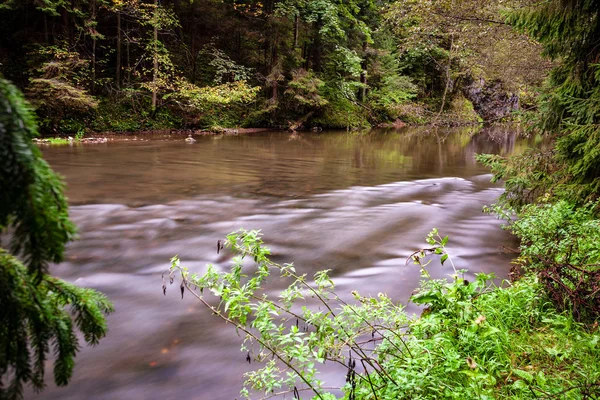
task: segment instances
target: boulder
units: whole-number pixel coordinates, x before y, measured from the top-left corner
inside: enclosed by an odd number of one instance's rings
[[[502,82],[498,80],[487,81],[482,78],[478,78],[468,77],[463,85],[462,91],[465,97],[470,100],[476,113],[482,118],[484,122],[493,122],[505,117],[519,108],[519,100],[518,96],[506,90]]]

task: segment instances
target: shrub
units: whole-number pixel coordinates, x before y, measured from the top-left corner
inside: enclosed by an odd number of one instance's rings
[[[248,362],[257,361],[259,368],[247,373],[242,395],[248,397],[255,391],[270,396],[291,393],[298,398],[301,391],[309,391],[318,399],[335,399],[318,376],[318,366],[327,362],[343,366],[347,381],[342,389],[345,399],[368,399],[509,398],[528,399],[566,395],[573,399],[600,393],[599,333],[575,322],[569,314],[558,312],[541,292],[536,276],[530,276],[512,285],[494,286],[491,275],[478,274],[474,282],[466,281],[462,271],[457,271],[446,249],[448,237],[441,238],[435,229],[427,237],[430,248],[414,253],[410,258],[421,266],[423,279],[420,289],[411,297],[412,301],[425,307],[420,318],[411,318],[400,305],[381,292],[375,297],[366,297],[353,290],[353,302],[346,302],[336,294],[334,283],[326,271],[317,272],[313,277],[298,273],[292,264],[276,264],[268,258],[270,252],[264,245],[258,231],[241,231],[228,236],[224,243],[234,254],[230,271],[219,272],[210,265],[205,275],[199,276],[182,267],[177,256],[171,260],[171,268],[163,276],[163,290],[179,276],[181,296],[190,292],[215,315],[235,327],[244,337],[242,348]],[[455,270],[450,281],[432,279],[426,269],[432,254],[437,254]],[[263,285],[274,275],[290,284],[274,298],[268,295]],[[309,298],[317,302],[312,308],[306,302]],[[223,250],[223,243],[218,241],[217,252]],[[250,260],[254,261],[253,269],[248,265]]]
[[[600,220],[594,216],[594,210],[599,204],[595,203],[579,208],[563,199],[555,204],[526,205],[521,211],[518,219],[510,225],[510,230],[521,239],[521,253],[517,261],[527,270],[537,274],[547,294],[559,309],[566,309],[572,311],[578,320],[592,320],[600,318],[600,247]]]

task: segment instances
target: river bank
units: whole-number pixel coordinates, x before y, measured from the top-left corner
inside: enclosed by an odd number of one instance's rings
[[[295,131],[272,128],[243,128],[221,129],[212,131],[197,129],[154,129],[131,132],[127,131],[121,132],[108,131],[104,132],[91,132],[84,135],[43,137],[33,139],[34,143],[42,146],[52,145],[100,144],[109,142],[186,140],[190,143],[199,138],[210,136],[240,136],[287,132],[292,139],[299,138],[303,135],[340,133],[363,134],[370,132],[390,131],[430,133],[435,136],[442,132],[442,136],[453,130],[460,130],[464,132],[469,132],[473,135],[483,131],[493,141],[503,141],[508,132],[516,132],[519,136],[525,132],[518,123],[496,123],[492,124],[472,123],[457,124],[449,126],[432,124],[410,125],[398,120],[393,123],[381,124],[376,127],[361,129],[333,129],[325,130],[317,128]],[[543,140],[540,135],[534,135],[538,143]]]
[[[137,141],[160,140],[167,140],[177,138],[196,137],[220,135],[233,135],[231,136],[254,134],[268,132],[274,132],[279,130],[272,128],[238,128],[234,129],[223,129],[219,131],[212,131],[192,129],[159,129],[131,132],[127,131],[121,132],[93,132],[85,134],[85,136],[63,136],[34,138],[32,142],[42,145],[65,145],[78,143],[87,144],[97,144],[118,141]]]

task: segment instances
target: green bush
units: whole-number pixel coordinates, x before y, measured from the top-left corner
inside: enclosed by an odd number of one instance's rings
[[[320,112],[319,115],[312,120],[312,124],[318,126],[325,128],[340,129],[365,128],[370,126],[369,122],[367,119],[365,110],[356,104],[346,99],[340,98],[329,102]]]
[[[373,90],[369,93],[368,102],[378,122],[384,122],[394,120],[400,116],[401,110],[401,105],[408,102],[416,97],[418,90],[417,86],[413,84],[411,78],[401,75],[390,75],[383,78],[380,87]]]
[[[106,99],[101,102],[93,117],[91,124],[91,128],[95,131],[100,132],[129,132],[143,130],[149,130],[172,129],[183,125],[182,119],[173,113],[171,109],[167,107],[161,107],[153,114],[148,105],[134,108],[126,99],[116,99]]]
[[[347,381],[342,389],[345,399],[431,399],[448,398],[463,399],[480,398],[535,399],[545,397],[591,398],[600,393],[600,333],[596,328],[576,323],[571,314],[559,312],[543,293],[537,278],[531,275],[514,284],[493,285],[491,275],[477,274],[474,282],[466,281],[462,271],[457,271],[446,249],[448,237],[441,238],[435,229],[428,236],[429,248],[415,253],[410,257],[421,267],[423,279],[420,289],[411,297],[412,302],[425,307],[420,317],[412,317],[382,292],[374,297],[365,297],[353,290],[353,302],[345,301],[336,294],[334,283],[326,271],[317,272],[313,277],[298,273],[293,265],[272,263],[258,231],[242,231],[229,235],[224,243],[234,254],[230,271],[219,272],[210,265],[205,275],[199,276],[182,267],[177,256],[171,260],[171,267],[163,276],[163,290],[179,276],[181,295],[187,292],[194,296],[216,316],[234,326],[243,337],[242,348],[249,362],[256,361],[257,369],[247,373],[241,394],[247,398],[255,391],[266,395],[291,393],[298,397],[300,391],[311,391],[315,399],[335,399],[319,378],[318,366],[327,362],[344,366]],[[449,281],[432,279],[426,269],[432,255],[437,255],[455,271]],[[268,278],[286,280],[290,285],[276,296],[271,296],[262,288]],[[254,260],[255,268],[249,269],[249,260]],[[219,240],[218,252],[224,247]]]
[[[545,287],[545,291],[559,309],[569,310],[580,320],[594,321],[600,318],[600,246],[600,219],[596,218],[594,212],[599,204],[595,203],[582,207],[578,207],[564,200],[551,204],[527,205],[519,212],[518,219],[510,225],[510,230],[521,239],[521,253],[517,261],[526,271],[535,272]]]

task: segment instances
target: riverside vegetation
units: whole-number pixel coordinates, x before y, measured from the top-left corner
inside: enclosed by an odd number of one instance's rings
[[[479,274],[474,282],[468,282],[454,266],[445,246],[449,240],[434,230],[426,238],[431,247],[411,255],[411,259],[421,267],[423,282],[410,301],[427,306],[419,318],[412,318],[383,292],[376,297],[364,297],[354,290],[352,302],[344,301],[335,291],[335,286],[327,271],[318,272],[313,278],[298,274],[292,264],[273,263],[257,231],[240,231],[228,236],[224,244],[236,254],[230,272],[219,273],[211,267],[205,275],[197,276],[181,266],[178,257],[173,258],[168,278],[172,284],[178,274],[181,278],[181,295],[187,290],[221,319],[234,326],[244,337],[242,350],[247,353],[247,362],[257,361],[261,367],[248,373],[241,394],[249,398],[252,393],[261,393],[263,398],[289,393],[299,399],[302,392],[308,391],[311,398],[326,399],[337,398],[318,376],[318,364],[338,364],[345,368],[346,384],[341,389],[346,399],[522,398],[597,398],[600,393],[600,333],[598,329],[575,321],[571,313],[558,311],[535,274],[529,274],[516,282],[498,287],[492,283],[493,275]],[[427,269],[429,254],[437,254],[455,270],[450,281],[431,279]],[[261,287],[269,277],[288,280],[289,286],[272,298]],[[246,277],[246,258],[255,263]],[[307,302],[314,299],[312,308]]]
[[[449,398],[600,398],[600,280],[598,196],[600,153],[599,1],[560,0],[509,3],[509,9],[498,9],[500,3],[403,1],[386,4],[385,31],[374,31],[381,21],[373,3],[313,1],[303,2],[106,2],[88,1],[1,2],[3,16],[13,15],[0,29],[14,32],[0,37],[12,58],[2,72],[28,89],[44,126],[66,132],[71,124],[77,132],[83,122],[102,123],[104,116],[87,114],[115,96],[113,112],[132,113],[142,121],[172,121],[176,109],[186,110],[178,118],[198,117],[197,124],[221,124],[229,114],[237,117],[251,109],[247,117],[277,125],[281,117],[306,124],[320,123],[318,118],[344,118],[371,115],[376,94],[392,100],[389,104],[427,112],[440,119],[448,104],[472,92],[482,94],[484,88],[477,89],[477,68],[464,69],[470,61],[484,56],[495,41],[471,44],[466,39],[489,37],[462,33],[472,29],[496,29],[518,41],[528,34],[534,54],[539,45],[554,66],[536,101],[540,108],[528,120],[532,128],[554,136],[556,145],[549,150],[533,150],[508,159],[483,154],[479,157],[505,185],[507,191],[490,210],[508,219],[507,227],[522,240],[517,262],[522,275],[516,282],[494,286],[489,275],[479,274],[474,282],[467,282],[446,251],[447,239],[434,230],[427,238],[430,247],[410,257],[422,270],[423,282],[411,299],[425,308],[419,318],[411,318],[384,293],[370,299],[354,291],[352,300],[339,297],[326,270],[311,277],[299,275],[292,265],[273,263],[257,231],[232,233],[224,243],[235,254],[231,270],[220,274],[211,268],[205,276],[193,275],[174,258],[163,285],[180,277],[182,297],[187,291],[244,334],[248,362],[259,361],[259,368],[247,375],[242,395],[290,393],[299,399],[300,393],[323,399],[337,396],[317,376],[319,363],[339,364],[347,378],[340,395],[348,399]],[[0,349],[1,396],[19,399],[24,383],[42,389],[46,354],[55,350],[55,382],[66,385],[71,375],[77,343],[73,328],[80,328],[87,342],[94,344],[107,332],[103,315],[113,308],[101,293],[76,287],[47,275],[46,263],[61,261],[65,243],[74,237],[60,183],[30,142],[36,131],[32,116],[15,88],[2,79],[0,86],[0,161],[0,227],[14,231],[11,252],[0,253]],[[200,17],[198,6],[213,10],[203,16],[235,15],[246,24],[210,28],[237,32],[240,40],[227,43],[252,50],[245,54],[262,74],[263,87],[249,83],[246,66],[230,58],[217,44],[199,49],[201,33],[191,35]],[[44,44],[24,57],[38,57],[40,68],[21,75],[23,58],[5,40],[23,25],[21,18],[37,22],[38,33],[30,44]],[[266,279],[276,272],[291,283],[275,300],[261,289]],[[454,270],[449,280],[430,279],[428,263],[434,255]],[[192,53],[169,52],[177,37],[186,37]],[[398,39],[405,46],[401,57],[378,42],[392,44]],[[185,77],[174,58],[190,65],[197,78]],[[112,40],[116,50],[104,59],[97,50]],[[396,72],[375,78],[374,66]],[[109,39],[100,29],[111,24],[117,27]],[[130,121],[110,114],[108,125]],[[211,54],[209,63],[198,62],[198,54]],[[206,76],[214,83],[204,86],[199,76]],[[459,77],[464,78],[464,90],[456,90]],[[191,18],[180,26],[177,14]],[[518,28],[520,35],[514,34],[506,23]],[[254,24],[266,29],[245,31]],[[397,101],[412,98],[418,103]]]
[[[529,108],[551,64],[540,57],[540,45],[510,28],[501,15],[529,4],[528,0],[499,1],[451,0],[355,0],[342,2],[330,0],[229,0],[225,1],[147,0],[2,0],[0,6],[0,72],[22,89],[36,108],[43,133],[73,136],[80,131],[131,131],[181,128],[218,130],[237,127],[346,128],[366,127],[401,120],[407,123],[459,124],[501,120],[517,108]]]

